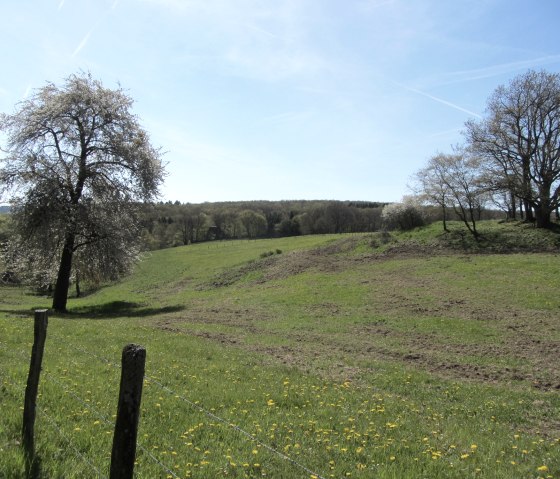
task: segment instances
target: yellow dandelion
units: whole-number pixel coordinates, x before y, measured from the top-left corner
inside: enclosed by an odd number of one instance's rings
[[[464,454],[463,454],[459,457],[462,459],[466,459],[471,456],[467,453]]]
[[[537,467],[537,471],[542,472],[546,472],[550,469],[545,465],[544,465]]]

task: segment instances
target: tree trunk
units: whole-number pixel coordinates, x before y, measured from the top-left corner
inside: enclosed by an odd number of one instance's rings
[[[525,221],[528,222],[534,222],[535,218],[533,214],[533,210],[528,200],[524,200],[523,203],[524,203],[525,217]]]
[[[511,212],[510,219],[515,220],[516,220],[516,215],[517,211],[516,210],[517,206],[516,205],[516,199],[514,194],[512,190],[510,193],[511,203]]]
[[[73,251],[75,238],[73,234],[68,234],[65,243],[62,254],[57,279],[54,292],[52,308],[58,312],[66,312],[67,299],[70,282],[71,269],[72,267]]]
[[[543,205],[541,205],[535,209],[536,223],[536,228],[549,228],[551,225],[551,211]]]

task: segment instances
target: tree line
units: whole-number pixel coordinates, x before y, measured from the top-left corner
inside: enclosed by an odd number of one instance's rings
[[[301,201],[261,201],[225,202],[194,204],[181,204],[179,201],[144,205],[141,216],[142,238],[145,249],[157,249],[215,240],[270,238],[313,234],[346,233],[376,231],[382,227],[382,211],[386,203],[359,201]]]

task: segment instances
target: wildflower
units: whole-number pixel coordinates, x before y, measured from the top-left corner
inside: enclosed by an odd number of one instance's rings
[[[470,455],[468,453],[464,453],[466,454],[462,454],[461,457],[460,455],[461,459],[467,459]]]
[[[550,469],[545,465],[544,465],[537,467],[537,471],[542,472],[546,472]]]

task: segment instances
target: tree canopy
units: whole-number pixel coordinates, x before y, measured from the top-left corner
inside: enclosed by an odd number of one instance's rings
[[[437,154],[430,159],[427,166],[416,173],[415,178],[418,192],[426,202],[442,207],[445,228],[445,209],[451,206],[473,234],[477,237],[475,220],[484,204],[489,200],[515,218],[517,205],[521,207],[527,221],[534,222],[537,227],[547,228],[552,226],[552,213],[560,207],[560,74],[530,71],[516,77],[506,86],[499,86],[489,98],[485,117],[478,121],[466,121],[465,144],[456,148],[457,154]]]
[[[69,76],[61,86],[50,83],[39,89],[28,99],[18,104],[13,114],[3,114],[0,118],[0,130],[5,133],[7,140],[3,156],[0,160],[0,192],[10,194],[14,227],[10,260],[17,267],[31,260],[35,261],[35,268],[56,277],[52,309],[65,312],[71,275],[78,265],[83,276],[92,276],[108,272],[109,276],[125,270],[134,258],[134,246],[138,238],[135,212],[138,203],[155,199],[164,176],[160,151],[151,145],[147,134],[131,111],[133,101],[120,87],[115,90],[106,88],[88,73]]]
[[[487,173],[486,177],[489,188],[495,191],[508,191],[512,198],[518,198],[524,203],[528,221],[533,219],[533,210],[537,227],[548,227],[551,223],[551,213],[559,206],[560,196],[560,75],[555,73],[530,71],[514,78],[508,86],[499,86],[488,100],[486,117],[480,121],[469,121],[466,125],[467,142],[472,151],[485,160]]]

